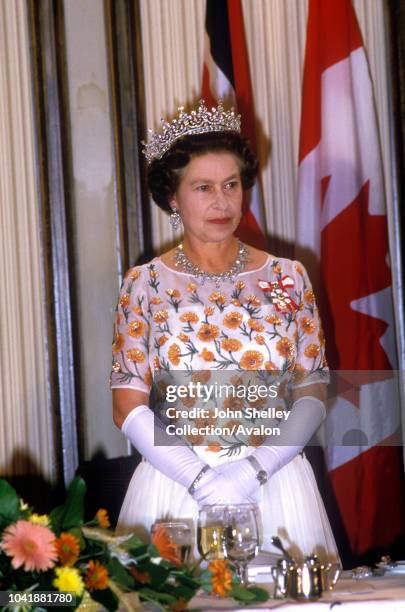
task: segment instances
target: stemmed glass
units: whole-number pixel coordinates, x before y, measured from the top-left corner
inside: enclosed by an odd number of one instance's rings
[[[197,544],[200,555],[209,560],[224,558],[224,512],[226,507],[221,504],[217,505],[207,505],[200,508],[197,529]]]
[[[224,510],[223,521],[224,519],[223,547],[225,556],[234,563],[240,583],[244,586],[248,585],[247,568],[248,563],[257,555],[259,547],[259,533],[257,521],[258,507],[254,504],[241,504],[239,505],[227,505]]]

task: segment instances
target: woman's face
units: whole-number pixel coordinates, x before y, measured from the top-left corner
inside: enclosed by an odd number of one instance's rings
[[[213,152],[194,157],[182,171],[178,188],[171,202],[171,206],[179,211],[182,218],[185,233],[205,242],[219,242],[229,237],[236,230],[241,217],[243,192],[240,174],[240,166],[238,158],[231,153],[225,152]]]

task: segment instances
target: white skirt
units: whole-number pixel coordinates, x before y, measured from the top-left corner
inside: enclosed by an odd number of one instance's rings
[[[324,561],[340,562],[335,541],[317,485],[312,468],[305,456],[299,455],[272,476],[270,480],[260,488],[257,499],[261,517],[262,550],[279,553],[270,542],[272,536],[278,535],[291,555],[297,559],[315,553]],[[149,538],[151,525],[157,520],[167,520],[186,519],[195,529],[198,516],[198,506],[183,486],[172,480],[157,470],[145,459],[136,468],[129,485],[119,516],[116,533],[120,534],[132,532],[144,540]],[[194,549],[194,556],[199,554]]]

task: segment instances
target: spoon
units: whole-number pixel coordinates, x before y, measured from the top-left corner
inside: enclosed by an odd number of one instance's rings
[[[291,555],[287,552],[278,536],[273,536],[271,539],[271,543],[283,553],[285,557],[289,562],[293,562]]]

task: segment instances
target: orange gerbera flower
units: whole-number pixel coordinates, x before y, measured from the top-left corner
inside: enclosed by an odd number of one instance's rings
[[[228,328],[233,329],[238,328],[241,323],[243,319],[243,315],[242,314],[235,311],[232,311],[225,316],[223,320],[224,325]]]
[[[311,358],[315,358],[319,355],[320,349],[319,345],[312,343],[308,345],[307,345],[304,351],[304,355],[307,357]]]
[[[307,334],[311,334],[315,331],[316,327],[315,322],[312,318],[308,317],[302,317],[300,321],[300,326],[303,332]]]
[[[259,369],[264,359],[262,353],[253,350],[249,350],[243,354],[239,364],[241,368],[248,370],[254,370]]]
[[[128,361],[130,361],[138,363],[142,363],[145,361],[146,357],[144,352],[139,349],[135,348],[137,349],[128,349],[126,353],[126,358],[127,356]]]
[[[251,329],[255,331],[260,332],[264,330],[264,326],[258,321],[254,319],[249,319],[248,321],[248,325]]]
[[[183,313],[180,317],[180,321],[184,322],[193,323],[197,323],[199,320],[199,318],[197,314],[191,311],[190,311]]]
[[[97,518],[100,527],[106,529],[110,527],[110,522],[107,510],[102,508],[97,511],[96,516],[96,520]]]
[[[137,338],[141,337],[144,333],[145,328],[145,324],[141,321],[137,320],[133,320],[129,325],[128,328],[128,333],[131,337],[136,338]]]
[[[205,361],[209,362],[214,360],[215,357],[213,353],[205,348],[204,348],[200,354],[200,355],[204,360]]]
[[[208,569],[212,575],[212,593],[221,597],[226,597],[232,588],[232,572],[229,568],[227,560],[223,559],[218,559],[213,561],[208,565]]]
[[[73,566],[76,562],[79,556],[80,550],[80,544],[78,539],[72,534],[63,532],[60,537],[55,540],[55,545],[60,562],[61,566]]]
[[[125,343],[125,339],[123,335],[119,333],[116,333],[114,337],[113,343],[112,346],[112,351],[115,353],[119,353],[122,349]]]
[[[160,524],[157,524],[154,529],[151,539],[152,543],[157,549],[161,557],[169,561],[175,565],[181,565],[181,561],[180,552],[177,545],[172,542],[168,533],[164,526]]]
[[[181,351],[180,347],[176,344],[172,344],[169,348],[168,353],[168,357],[170,361],[173,365],[178,365],[180,362],[180,357]]]
[[[232,352],[239,351],[242,347],[242,341],[241,343],[238,339],[226,338],[228,339],[223,339],[221,342],[221,346],[225,351]]]
[[[89,591],[96,590],[102,590],[108,588],[108,582],[109,578],[108,571],[104,566],[97,561],[90,560],[84,580],[85,584]]]
[[[200,328],[197,334],[198,338],[202,341],[206,341],[207,342],[216,339],[219,335],[219,330],[218,326],[209,324],[203,323]]]
[[[292,343],[289,339],[288,337],[282,337],[276,344],[276,349],[280,356],[287,358],[292,357],[294,353],[294,347]]]

